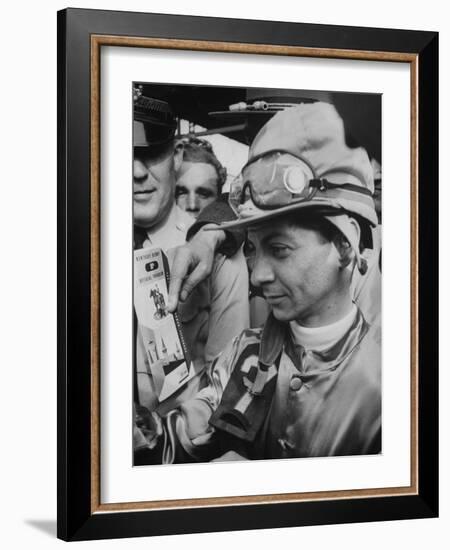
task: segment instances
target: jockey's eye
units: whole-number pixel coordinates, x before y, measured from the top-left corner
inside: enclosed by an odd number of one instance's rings
[[[254,256],[255,252],[255,247],[253,243],[248,239],[246,239],[244,243],[243,251],[246,258],[250,258]]]
[[[270,247],[270,251],[272,256],[276,259],[282,259],[286,258],[289,254],[290,250],[287,246],[279,244],[271,244]]]

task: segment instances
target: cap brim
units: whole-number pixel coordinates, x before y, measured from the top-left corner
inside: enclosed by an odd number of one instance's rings
[[[315,198],[314,202],[309,202],[293,204],[282,207],[275,210],[265,211],[261,211],[261,213],[247,218],[243,218],[228,222],[224,222],[213,227],[211,226],[204,230],[225,230],[242,228],[254,225],[258,225],[267,221],[284,215],[285,214],[296,211],[313,211],[318,214],[327,215],[336,215],[340,213],[346,213],[347,211],[340,205],[336,202],[328,199],[321,201]]]

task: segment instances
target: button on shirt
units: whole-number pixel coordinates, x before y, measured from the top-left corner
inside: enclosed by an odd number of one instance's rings
[[[294,376],[291,378],[290,385],[290,389],[293,391],[298,391],[302,387],[303,383],[300,377],[298,376]]]

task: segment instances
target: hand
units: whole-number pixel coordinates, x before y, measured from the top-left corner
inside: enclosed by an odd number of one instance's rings
[[[177,308],[179,300],[184,302],[196,286],[210,275],[213,267],[215,252],[223,240],[225,240],[225,232],[220,230],[216,231],[203,231],[212,224],[208,224],[198,231],[188,243],[170,250],[168,252],[169,263],[171,267],[168,302],[167,308],[169,312],[173,313]]]
[[[135,450],[145,447],[151,449],[155,447],[162,432],[162,427],[160,419],[156,413],[152,413],[145,407],[138,404],[134,404],[134,410],[135,420],[133,433]]]

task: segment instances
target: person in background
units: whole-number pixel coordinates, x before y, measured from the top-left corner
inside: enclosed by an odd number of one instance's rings
[[[178,141],[177,148],[181,148],[183,154],[181,166],[177,173],[176,194],[177,205],[197,219],[204,209],[210,205],[220,197],[223,185],[226,181],[227,171],[221,164],[215,155],[212,146],[208,141],[193,137],[188,137]],[[261,326],[267,317],[268,307],[262,297],[258,296],[256,289],[249,283],[249,295],[250,327]]]
[[[135,315],[135,334],[136,338],[134,400],[138,418],[157,410],[162,416],[196,392],[202,387],[205,371],[214,358],[224,347],[230,339],[248,326],[248,279],[245,260],[242,251],[238,252],[231,259],[220,253],[214,257],[209,275],[180,307],[178,313],[187,347],[193,364],[193,369],[184,387],[164,401],[159,400],[146,352],[139,321]],[[133,187],[134,249],[159,248],[169,256],[173,248],[185,243],[187,231],[195,220],[176,205],[175,197],[176,174],[182,163],[182,151],[175,147],[176,120],[171,107],[166,101],[145,96],[141,93],[135,93],[134,102],[133,149]],[[143,441],[138,436],[135,441]]]
[[[182,162],[177,172],[176,191],[176,202],[179,207],[196,218],[203,209],[219,197],[227,175],[226,170],[221,164],[214,153],[212,146],[208,141],[193,137],[182,139],[176,146],[182,153]]]

